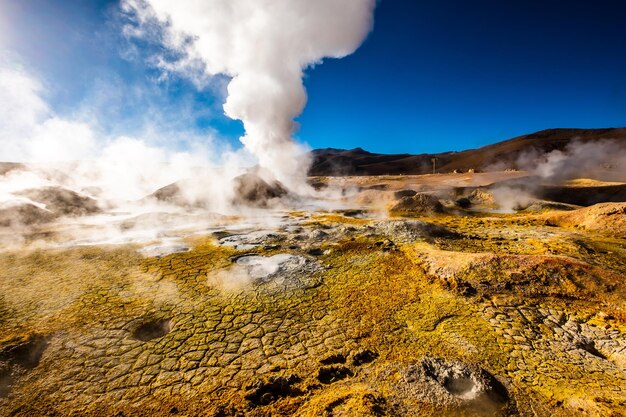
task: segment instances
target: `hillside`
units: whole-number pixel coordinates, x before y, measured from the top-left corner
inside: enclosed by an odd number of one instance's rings
[[[432,158],[437,158],[437,172],[445,173],[456,170],[465,171],[472,169],[478,170],[499,169],[519,169],[518,162],[521,155],[536,152],[540,155],[556,150],[564,150],[570,143],[596,141],[606,139],[616,140],[626,145],[626,128],[586,129],[571,129],[548,129],[514,138],[476,149],[457,152],[449,152],[434,154],[381,154],[371,153],[359,148],[347,150],[329,148],[313,150],[313,163],[309,172],[311,176],[344,175],[380,175],[423,174],[432,173]]]

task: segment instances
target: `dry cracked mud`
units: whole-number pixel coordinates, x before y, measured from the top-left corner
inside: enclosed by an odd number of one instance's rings
[[[0,415],[101,416],[171,415],[200,416],[549,416],[626,416],[626,238],[553,226],[537,215],[441,215],[415,220],[380,220],[330,213],[289,213],[287,223],[271,231],[225,232],[185,238],[168,254],[159,250],[143,251],[138,245],[16,250],[0,253]]]

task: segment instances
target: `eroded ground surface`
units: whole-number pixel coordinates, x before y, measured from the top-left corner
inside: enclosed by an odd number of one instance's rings
[[[417,219],[370,219],[360,213],[291,213],[280,226],[266,230],[219,231],[157,246],[99,246],[2,252],[0,263],[0,415],[37,415],[368,416],[475,415],[520,416],[626,415],[626,240],[620,236],[552,226],[540,215],[443,214]]]

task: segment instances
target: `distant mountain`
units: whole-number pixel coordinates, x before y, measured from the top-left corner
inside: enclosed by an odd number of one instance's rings
[[[434,154],[381,154],[371,153],[359,148],[348,150],[330,148],[313,150],[313,162],[308,175],[316,176],[337,175],[380,175],[423,174],[432,173],[432,158],[436,158],[437,172],[448,173],[453,171],[509,169],[518,169],[518,161],[521,155],[535,153],[539,156],[555,150],[562,150],[575,141],[586,142],[604,139],[610,139],[622,142],[626,147],[626,128],[586,129],[565,128],[567,129],[549,129],[517,137],[480,148],[458,152],[449,152]]]

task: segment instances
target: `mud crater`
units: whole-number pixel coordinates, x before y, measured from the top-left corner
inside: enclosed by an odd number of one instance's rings
[[[347,363],[346,362],[346,356],[343,354],[339,353],[335,353],[328,356],[320,360],[320,363],[324,365],[341,364]]]
[[[432,358],[426,358],[422,363],[424,374],[427,378],[437,383],[449,394],[459,399],[464,400],[486,402],[497,404],[508,402],[508,394],[505,387],[490,374],[486,370],[456,362],[449,362],[442,359]]]
[[[13,341],[4,347],[0,348],[0,398],[8,395],[17,378],[22,375],[38,366],[42,356],[48,345],[48,340],[44,335],[34,334],[22,339]]]
[[[352,363],[356,366],[360,366],[372,362],[378,358],[378,353],[368,349],[364,349],[357,352],[352,356]]]
[[[163,337],[170,332],[172,327],[170,319],[155,319],[143,322],[136,327],[132,332],[132,337],[137,340],[144,342],[146,342]]]
[[[253,406],[263,406],[268,405],[282,398],[299,396],[304,394],[304,392],[294,385],[302,380],[296,375],[293,374],[288,377],[278,376],[273,376],[266,380],[259,381],[249,389],[244,398]]]
[[[330,366],[324,366],[319,369],[317,378],[321,383],[326,384],[330,384],[344,379],[350,377],[354,375],[352,371],[348,368],[344,366],[340,365],[334,365]]]

